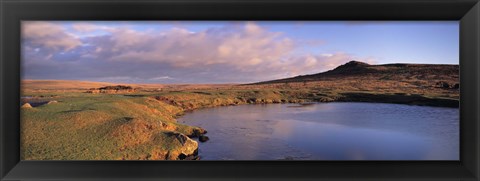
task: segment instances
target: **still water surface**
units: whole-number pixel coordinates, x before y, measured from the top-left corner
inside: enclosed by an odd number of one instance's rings
[[[314,105],[302,106],[295,104],[246,105],[210,108],[193,111],[178,119],[182,123],[203,127],[208,131],[207,136],[211,139],[204,143],[199,143],[199,154],[202,160],[304,160],[459,160],[459,108],[447,108],[375,103],[319,103]]]

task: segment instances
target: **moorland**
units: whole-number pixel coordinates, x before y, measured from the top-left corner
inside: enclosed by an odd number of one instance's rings
[[[459,107],[459,65],[407,64],[395,64],[373,65],[355,61],[351,61],[334,69],[321,73],[246,84],[126,84],[63,80],[22,80],[21,117],[21,160],[194,160],[201,159],[198,155],[198,145],[208,137],[208,130],[198,127],[179,123],[175,119],[192,110],[220,106],[232,106],[244,104],[258,104],[291,103],[306,104],[314,102],[374,102],[404,104],[424,106]]]

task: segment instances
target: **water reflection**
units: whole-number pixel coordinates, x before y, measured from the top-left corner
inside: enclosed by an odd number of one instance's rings
[[[450,108],[427,107],[391,104],[365,103],[321,103],[313,105],[301,106],[290,104],[246,105],[196,110],[184,116],[178,120],[184,123],[203,127],[208,130],[209,142],[201,143],[199,153],[202,160],[265,160],[288,159],[315,160],[459,160],[459,151],[458,109]]]

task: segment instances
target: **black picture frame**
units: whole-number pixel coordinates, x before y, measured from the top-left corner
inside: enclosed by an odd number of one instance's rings
[[[480,179],[479,138],[479,118],[480,26],[480,4],[478,0],[298,0],[137,0],[18,0],[0,0],[0,38],[1,42],[0,59],[0,180],[98,180],[102,179],[113,180],[125,179],[130,180],[162,179],[167,180],[453,180],[472,181]],[[20,161],[19,141],[20,87],[20,24],[21,20],[300,20],[304,21],[319,20],[460,20],[460,131],[460,161]]]

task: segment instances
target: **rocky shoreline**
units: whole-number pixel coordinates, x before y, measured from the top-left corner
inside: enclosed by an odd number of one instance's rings
[[[424,106],[442,107],[459,108],[459,101],[455,99],[439,98],[432,98],[416,94],[405,94],[401,93],[393,94],[381,94],[359,93],[342,93],[343,96],[336,100],[336,102],[362,102],[383,103],[387,103],[402,104]]]

